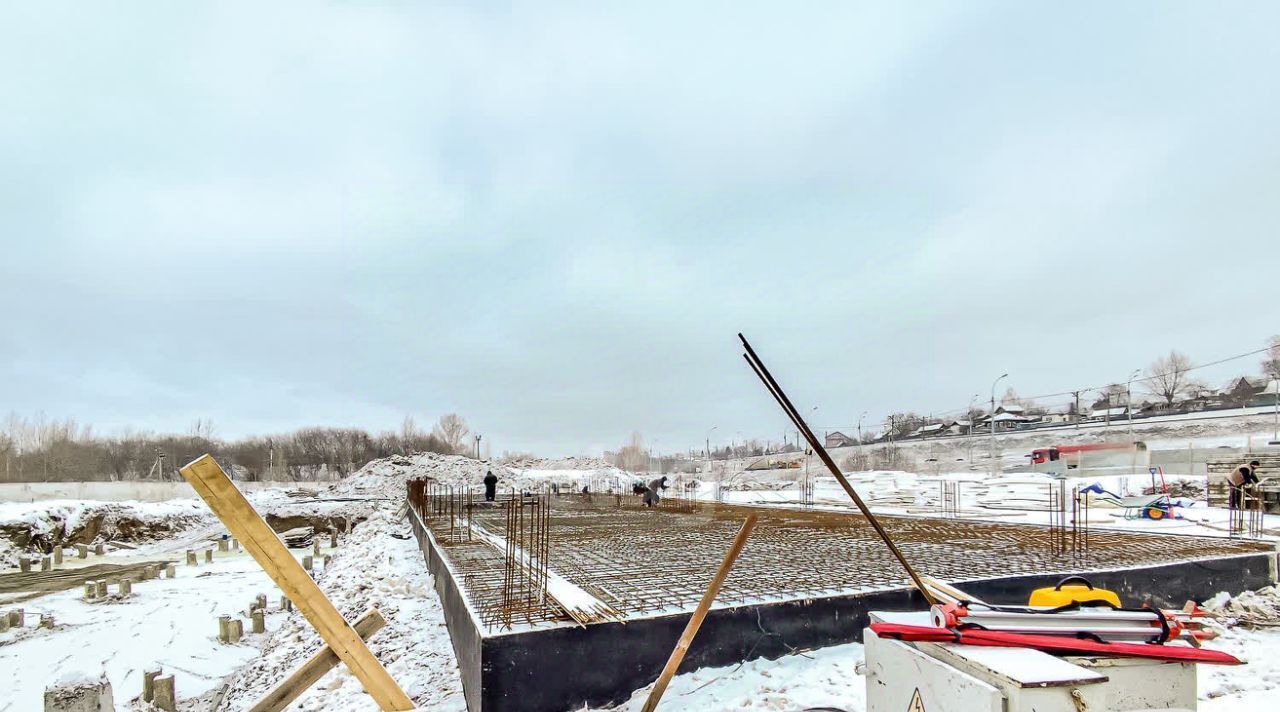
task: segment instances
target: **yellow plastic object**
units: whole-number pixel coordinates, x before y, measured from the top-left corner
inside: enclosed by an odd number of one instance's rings
[[[1028,605],[1036,607],[1058,607],[1080,602],[1104,601],[1119,608],[1120,604],[1119,597],[1112,591],[1093,587],[1084,577],[1073,576],[1063,580],[1057,586],[1035,589],[1030,596]]]

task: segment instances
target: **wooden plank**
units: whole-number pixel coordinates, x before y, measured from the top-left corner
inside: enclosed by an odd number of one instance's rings
[[[307,660],[251,707],[247,712],[280,712],[340,663],[339,657],[326,645],[319,649]],[[371,609],[356,621],[353,627],[362,640],[368,640],[385,625],[385,620],[376,609]]]
[[[206,502],[234,537],[238,539],[267,574],[293,603],[359,681],[383,711],[412,710],[414,706],[412,702],[293,556],[271,528],[256,511],[212,457],[206,454],[182,468],[180,472]]]
[[[641,712],[654,712],[671,678],[678,668],[732,567],[757,521],[757,514],[750,514],[744,522],[722,562],[689,621],[643,707]]]

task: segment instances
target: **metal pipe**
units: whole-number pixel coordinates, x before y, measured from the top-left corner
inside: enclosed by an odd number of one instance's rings
[[[743,335],[738,335],[746,352],[742,355],[788,416],[807,439],[810,445],[853,501],[894,556],[903,567],[922,597],[932,606],[936,601],[920,577],[895,544],[890,536],[854,489],[799,415],[794,406]]]

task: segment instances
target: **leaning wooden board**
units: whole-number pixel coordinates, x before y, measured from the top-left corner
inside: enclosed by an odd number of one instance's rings
[[[271,528],[256,511],[212,457],[206,454],[182,468],[180,472],[206,502],[231,533],[242,542],[245,548],[317,631],[323,640],[357,678],[382,710],[392,711],[411,710],[414,704],[374,656],[357,633],[327,598]]]

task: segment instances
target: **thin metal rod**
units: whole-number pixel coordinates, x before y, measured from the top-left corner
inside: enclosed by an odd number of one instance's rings
[[[800,415],[743,335],[739,332],[738,336],[747,352],[742,355],[808,442],[811,448],[828,468],[841,486],[850,497],[894,556],[902,566],[919,592],[929,605],[933,605],[937,602],[922,579],[895,544],[890,536],[851,485]]]

